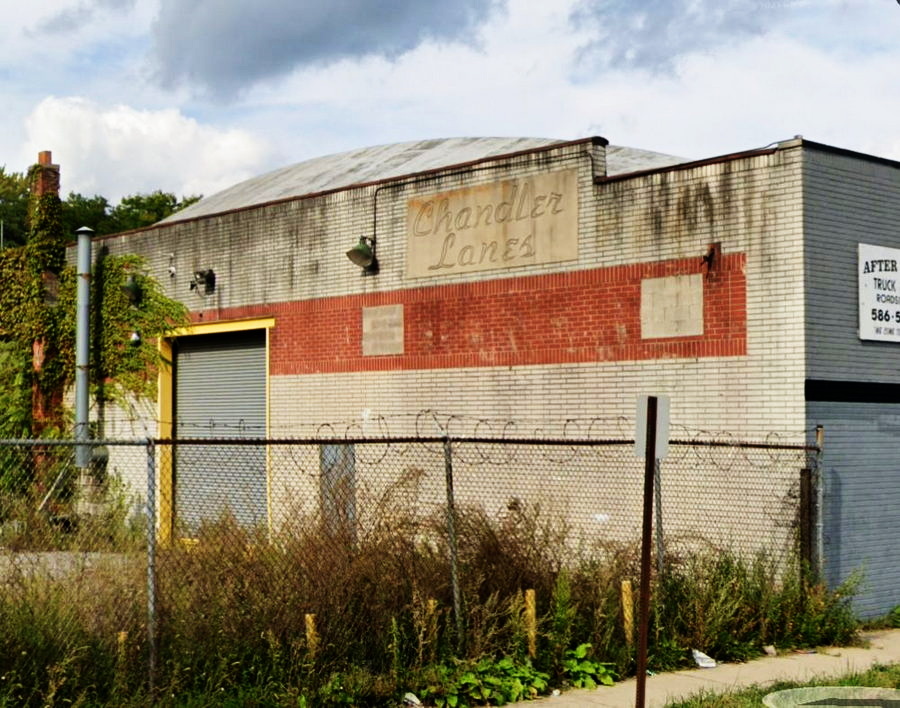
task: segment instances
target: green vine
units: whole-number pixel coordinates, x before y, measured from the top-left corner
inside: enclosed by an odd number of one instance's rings
[[[75,331],[77,275],[74,268],[65,264],[66,248],[72,237],[64,232],[60,198],[54,194],[36,195],[32,192],[29,205],[29,239],[24,247],[3,249],[0,253],[0,339],[7,359],[19,362],[7,365],[28,374],[5,378],[0,386],[0,404],[13,402],[17,411],[0,420],[0,437],[20,437],[25,431],[32,437],[66,433],[68,416],[63,400],[75,381]],[[173,327],[187,323],[187,308],[164,295],[158,283],[148,274],[144,260],[134,255],[110,255],[102,248],[96,257],[91,282],[90,349],[89,376],[95,402],[116,401],[128,396],[153,397],[160,360],[155,340]],[[34,165],[28,173],[31,184],[40,177],[41,165]],[[28,400],[27,416],[20,410]],[[128,283],[131,294],[122,288]]]
[[[67,241],[62,218],[62,203],[58,194],[50,192],[38,196],[34,194],[33,186],[44,168],[40,165],[33,165],[28,171],[28,180],[32,188],[32,195],[29,201],[28,218],[30,228],[26,248],[29,266],[35,274],[47,271],[58,274],[64,266]]]

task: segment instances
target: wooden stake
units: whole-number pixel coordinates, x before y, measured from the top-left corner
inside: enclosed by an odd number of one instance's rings
[[[528,643],[528,654],[530,658],[535,659],[537,651],[537,626],[536,603],[535,589],[527,589],[525,592],[525,620]]]
[[[305,616],[305,627],[307,648],[311,659],[314,659],[317,653],[319,646],[320,638],[316,629],[316,625],[315,621],[316,615],[312,613],[307,613]]]
[[[117,688],[124,688],[125,683],[127,676],[127,647],[128,631],[119,631],[117,634],[116,663],[114,681]]]
[[[632,586],[631,580],[623,580],[621,584],[621,599],[623,623],[623,628],[626,642],[629,647],[633,646],[634,628],[633,601]]]

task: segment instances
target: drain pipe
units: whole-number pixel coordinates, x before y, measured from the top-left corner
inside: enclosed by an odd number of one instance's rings
[[[76,448],[75,463],[78,468],[85,470],[89,467],[91,457],[89,423],[89,325],[91,262],[91,238],[95,231],[87,227],[82,227],[77,230],[77,272],[76,317],[75,380],[75,432]]]

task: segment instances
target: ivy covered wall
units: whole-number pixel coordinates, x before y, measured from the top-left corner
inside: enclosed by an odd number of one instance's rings
[[[65,394],[73,386],[75,370],[76,270],[66,263],[66,248],[75,236],[64,229],[59,191],[59,167],[51,163],[49,153],[41,153],[40,161],[28,171],[31,192],[28,215],[28,239],[25,246],[0,250],[0,389],[0,438],[71,437],[72,421]],[[131,254],[111,255],[102,247],[95,250],[91,281],[89,378],[92,404],[95,408],[128,395],[154,397],[159,356],[154,342],[164,332],[187,321],[186,307],[166,297],[139,257]],[[28,486],[38,491],[46,485],[38,465],[26,476],[17,469],[15,486],[23,493]],[[12,472],[0,468],[0,482]],[[10,487],[8,478],[0,487]]]

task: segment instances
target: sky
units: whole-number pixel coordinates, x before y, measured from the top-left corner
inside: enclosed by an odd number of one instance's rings
[[[516,136],[573,139],[599,135],[616,144],[698,159],[760,147],[796,136],[900,160],[900,0],[415,0],[0,0],[0,167],[23,173],[45,149],[61,167],[63,194],[103,195],[114,204],[123,196],[162,189],[180,195],[211,194],[250,177],[310,158],[368,146],[420,139],[467,136]]]

